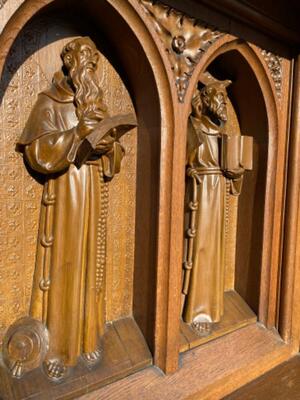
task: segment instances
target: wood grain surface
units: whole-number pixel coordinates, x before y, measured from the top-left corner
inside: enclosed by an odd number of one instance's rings
[[[166,376],[161,371],[154,367],[147,368],[119,381],[81,397],[80,400],[94,400],[98,399],[121,400],[141,399],[146,400],[167,400],[171,399],[180,400],[186,399],[191,400],[206,400],[219,399],[223,396],[228,394],[240,386],[241,381],[250,381],[287,359],[290,353],[290,348],[282,342],[278,335],[269,331],[257,324],[256,323],[184,353],[180,358],[180,368],[176,373]]]
[[[286,362],[268,372],[252,382],[224,398],[224,400],[265,400],[269,399],[284,400],[300,400],[300,357],[299,355]]]

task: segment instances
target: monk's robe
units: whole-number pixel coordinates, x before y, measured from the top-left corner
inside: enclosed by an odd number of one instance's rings
[[[189,285],[184,304],[183,316],[184,322],[191,323],[197,320],[197,316],[206,315],[208,321],[216,322],[220,320],[223,312],[224,282],[224,267],[225,215],[226,181],[220,166],[219,142],[220,134],[220,128],[214,124],[206,117],[202,116],[206,123],[190,116],[188,139],[188,151],[187,168],[194,171],[193,177],[187,180],[196,179],[196,185],[197,209],[195,221],[195,236],[193,242],[192,256],[193,260]],[[193,186],[188,181],[186,199],[188,204],[193,198],[192,190]]]

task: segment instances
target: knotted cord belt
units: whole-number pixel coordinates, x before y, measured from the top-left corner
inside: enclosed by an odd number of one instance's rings
[[[45,324],[47,318],[48,302],[48,292],[50,288],[51,281],[50,280],[50,266],[51,248],[53,245],[54,240],[53,233],[53,219],[54,207],[56,199],[54,188],[54,183],[53,179],[49,179],[47,183],[45,184],[45,188],[42,199],[42,203],[45,208],[45,217],[44,228],[42,234],[40,238],[40,244],[44,249],[42,271],[42,278],[40,281],[39,286],[43,293],[43,297],[42,320]]]

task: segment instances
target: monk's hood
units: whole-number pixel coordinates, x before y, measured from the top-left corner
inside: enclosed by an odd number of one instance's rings
[[[73,92],[67,83],[66,78],[62,72],[63,71],[59,71],[55,73],[53,78],[52,85],[49,89],[45,91],[40,93],[45,95],[58,102],[62,103],[66,103],[73,102],[74,100],[74,94]]]

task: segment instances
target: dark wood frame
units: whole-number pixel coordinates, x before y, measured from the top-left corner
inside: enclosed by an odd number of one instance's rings
[[[300,305],[300,259],[299,255],[300,241],[299,189],[300,143],[299,137],[300,121],[299,101],[300,97],[300,61],[285,61],[283,68],[283,98],[291,98],[283,107],[279,106],[269,72],[256,47],[249,45],[240,45],[239,49],[252,66],[264,93],[272,138],[270,145],[265,221],[265,235],[259,320],[267,329],[258,324],[249,326],[216,340],[179,357],[179,327],[182,248],[173,243],[181,243],[183,232],[183,198],[176,194],[184,192],[185,132],[192,92],[199,75],[214,57],[235,44],[236,36],[226,35],[219,42],[212,45],[195,69],[183,104],[178,103],[171,67],[164,48],[150,21],[142,10],[138,0],[119,1],[107,0],[109,4],[114,8],[137,35],[151,64],[159,95],[161,118],[164,122],[161,131],[160,175],[156,267],[156,291],[155,296],[156,310],[154,330],[154,364],[167,374],[177,371],[175,375],[162,377],[154,368],[150,368],[102,389],[98,394],[111,399],[117,398],[123,388],[131,382],[133,393],[132,398],[140,398],[142,393],[151,394],[144,386],[151,382],[151,390],[158,393],[156,398],[168,398],[175,390],[190,399],[223,396],[290,357],[299,350]],[[0,71],[4,64],[10,48],[18,33],[29,19],[55,1],[53,0],[25,0],[7,22],[0,36]],[[283,42],[292,37],[294,46],[296,42],[292,33],[276,26],[273,36],[281,37]],[[261,30],[269,34],[271,28],[263,24]],[[228,351],[234,342],[235,352]],[[250,25],[258,24],[256,16]],[[216,6],[220,12],[224,11],[223,7]],[[203,377],[195,383],[197,376]],[[283,340],[277,335],[277,328]],[[238,355],[243,351],[243,359]],[[233,13],[229,7],[226,12]],[[229,352],[224,361],[225,352]]]

